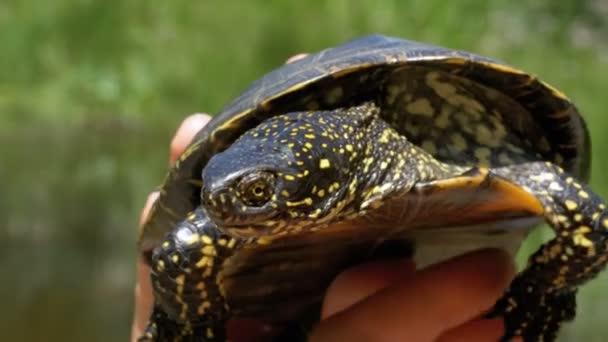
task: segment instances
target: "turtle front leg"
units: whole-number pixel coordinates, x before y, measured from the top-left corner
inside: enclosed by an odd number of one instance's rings
[[[153,251],[151,263],[151,280],[154,293],[155,306],[145,333],[139,341],[200,341],[213,342],[226,341],[225,323],[228,318],[227,307],[219,287],[218,273],[225,257],[236,244],[235,240],[223,235],[216,226],[208,217],[204,209],[198,207],[183,221],[178,223],[161,244]]]
[[[180,324],[170,319],[162,309],[157,305],[155,305],[144,334],[138,340],[138,342],[163,342],[167,341],[194,342],[222,342],[227,340],[224,324],[216,324],[209,326],[192,326],[190,323]]]
[[[507,341],[516,336],[522,336],[525,342],[538,341],[553,341],[562,322],[574,319],[576,302],[575,298],[578,286],[597,275],[606,265],[608,258],[608,214],[605,203],[586,186],[567,174],[560,168],[550,163],[535,162],[529,164],[497,169],[496,173],[518,184],[538,198],[543,206],[546,220],[554,229],[556,236],[530,257],[528,267],[515,278],[503,298],[498,301],[490,316],[504,316],[506,331],[503,341]]]

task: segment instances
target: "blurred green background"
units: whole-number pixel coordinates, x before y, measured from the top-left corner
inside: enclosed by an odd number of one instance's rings
[[[608,0],[382,1],[335,0],[331,1],[175,1],[171,2],[67,0],[46,1],[3,0],[0,4],[0,208],[0,308],[0,339],[6,341],[95,341],[126,340],[129,334],[133,291],[136,221],[145,196],[165,174],[170,136],[186,114],[201,111],[215,113],[249,83],[280,64],[291,54],[322,49],[360,35],[376,32],[466,50],[501,59],[537,75],[564,90],[576,102],[588,120],[594,145],[592,185],[604,198],[608,198],[608,152],[608,119],[605,114],[608,103]],[[561,341],[605,341],[608,337],[608,290],[605,285],[608,275],[603,275],[581,290],[578,320],[564,328]],[[532,237],[522,253],[527,255],[547,233],[540,232]]]

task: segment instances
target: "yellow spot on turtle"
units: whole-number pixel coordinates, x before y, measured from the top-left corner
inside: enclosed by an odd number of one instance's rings
[[[270,236],[263,236],[259,238],[258,238],[256,242],[260,245],[268,245],[273,242],[273,238]]]
[[[333,182],[331,186],[336,188],[337,190],[340,186],[340,184],[338,182]]]
[[[574,220],[575,222],[579,222],[582,221],[583,216],[581,216],[583,215],[578,213],[574,215]]]
[[[205,244],[212,244],[213,240],[207,235],[202,235],[200,238],[201,242]]]
[[[574,210],[578,207],[577,203],[571,200],[565,200],[564,203],[567,209],[571,211]]]
[[[206,331],[206,335],[207,339],[213,339],[215,337],[214,334],[213,330],[211,328],[207,328]],[[208,301],[207,304],[209,304]]]
[[[202,256],[199,260],[195,265],[195,267],[200,268],[207,267],[212,265],[212,259],[208,256]]]
[[[212,245],[207,245],[201,249],[202,253],[202,254],[210,256],[216,256],[217,254],[215,247]]]
[[[165,268],[165,264],[163,260],[158,260],[156,264],[157,267],[156,268],[158,272],[163,272]]]
[[[321,158],[319,164],[320,169],[326,169],[330,167],[330,161],[328,159],[324,158]]]
[[[433,116],[434,110],[430,103],[428,99],[424,98],[420,98],[410,103],[406,106],[406,109],[409,113],[419,115],[430,117]]]
[[[496,137],[489,129],[485,124],[478,124],[476,127],[476,131],[475,135],[476,141],[480,144],[491,147],[495,147],[499,146],[500,142]]]
[[[608,229],[608,218],[604,218],[602,221],[602,224],[604,228]]]
[[[387,95],[386,100],[388,104],[393,104],[398,95],[404,91],[405,89],[405,84],[403,83],[393,83],[387,86]]]
[[[288,175],[284,175],[284,179],[288,181],[292,181],[296,179],[295,178],[293,175],[287,174]]]
[[[200,293],[200,298],[202,299],[206,299],[208,296],[208,292],[204,290],[203,289]]]
[[[581,191],[578,192],[578,195],[582,198],[586,199],[590,197],[589,196],[587,192],[581,190]]]
[[[185,282],[185,275],[182,274],[175,277],[175,282],[177,285],[181,285],[183,286]]]
[[[303,173],[301,173],[297,174],[297,177],[300,178],[306,177],[310,172],[309,170],[304,170]],[[276,198],[272,199],[275,200],[276,200]]]
[[[286,201],[286,205],[290,207],[306,205],[307,206],[309,206],[313,204],[312,198],[308,197],[302,200],[298,201]]]
[[[315,135],[313,134],[305,134],[304,137],[308,139],[315,139]]]
[[[439,81],[440,74],[437,72],[429,72],[426,76],[426,84],[435,91],[437,95],[445,99],[446,98],[452,95],[456,92],[456,87],[451,84]]]
[[[453,133],[450,137],[452,143],[454,147],[457,151],[462,151],[466,150],[467,146],[467,143],[463,136],[459,133]]]
[[[491,150],[489,148],[485,147],[479,147],[475,149],[474,154],[480,164],[485,164],[485,165],[489,164],[489,158],[491,154]]]
[[[348,152],[352,152],[353,150],[353,146],[351,144],[347,144],[346,146],[345,144],[345,148]]]
[[[289,197],[290,195],[288,191],[283,189],[280,193],[283,197]]]
[[[579,228],[574,232],[577,233],[584,234],[588,233],[592,231],[590,227],[586,226],[582,225],[584,226],[577,227]]]
[[[311,149],[312,149],[313,145],[309,142],[307,142],[304,144],[306,148]]]
[[[325,191],[324,189],[320,189],[317,193],[317,196],[321,198],[325,196]]]
[[[179,261],[179,255],[175,254],[174,253],[171,257],[171,261],[174,263],[178,263]]]
[[[581,234],[577,234],[573,235],[572,239],[575,245],[586,247],[591,247],[593,246],[593,242],[583,235]]]
[[[380,169],[383,170],[384,170],[388,167],[388,163],[386,161],[382,161],[380,165]]]
[[[199,241],[199,235],[197,233],[193,233],[184,241],[186,245],[191,245]]]
[[[165,249],[170,247],[170,243],[167,241],[166,241],[162,243],[162,247],[165,248]]]
[[[439,128],[444,129],[448,127],[450,123],[450,107],[448,106],[443,106],[441,111],[434,121],[435,126]]]
[[[231,249],[235,246],[236,242],[237,241],[233,238],[231,238],[228,243],[227,246],[227,247]]]
[[[389,130],[384,130],[381,135],[378,141],[381,143],[385,144],[389,142],[389,138],[390,132]]]

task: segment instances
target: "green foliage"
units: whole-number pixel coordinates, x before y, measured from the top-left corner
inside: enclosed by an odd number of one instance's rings
[[[601,171],[608,168],[606,120],[608,76],[608,0],[578,1],[523,0],[461,1],[365,1],[361,0],[307,1],[198,1],[150,2],[127,0],[61,0],[44,2],[5,0],[0,5],[0,152],[2,159],[0,166],[0,237],[7,243],[0,253],[4,281],[0,285],[2,334],[13,340],[124,340],[129,332],[130,308],[124,303],[131,303],[137,214],[147,192],[163,177],[169,137],[184,115],[198,111],[216,112],[248,84],[295,53],[318,50],[364,34],[376,32],[467,50],[500,59],[536,74],[570,94],[588,119],[594,145],[593,187],[608,199],[608,180]],[[608,298],[601,288],[601,279],[583,289],[578,320],[564,331],[563,341],[600,341],[608,331],[602,319],[607,312]],[[521,255],[528,254],[547,233],[535,233]]]

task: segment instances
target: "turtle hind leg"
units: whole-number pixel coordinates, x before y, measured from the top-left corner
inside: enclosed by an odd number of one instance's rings
[[[496,304],[492,311],[488,316],[492,317],[503,316],[505,323],[505,334],[500,341],[505,342],[511,341],[513,337],[520,336],[526,341],[553,341],[556,337],[562,322],[570,321],[575,317],[576,301],[576,290],[569,290],[559,293],[544,293],[526,280],[526,273],[524,272],[513,281],[508,291]]]
[[[138,342],[164,342],[168,341],[191,342],[223,342],[227,340],[225,332],[224,325],[204,326],[193,326],[189,323],[183,324],[178,323],[171,319],[164,313],[160,307],[156,305],[153,310],[152,314],[143,335],[137,339]]]
[[[572,320],[575,315],[575,297],[578,287],[595,276],[606,266],[608,259],[608,213],[605,203],[585,185],[580,183],[557,166],[542,161],[496,169],[495,173],[522,187],[536,197],[543,207],[545,219],[552,227],[556,236],[530,257],[527,268],[515,278],[503,298],[498,301],[490,316],[503,316],[505,320],[505,339],[516,336],[522,336],[526,342],[537,341],[553,341],[562,322]]]

